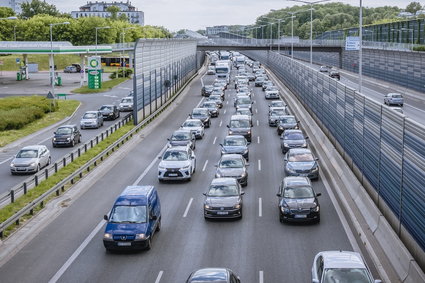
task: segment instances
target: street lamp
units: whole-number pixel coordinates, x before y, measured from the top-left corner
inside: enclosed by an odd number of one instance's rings
[[[123,53],[124,45],[125,35],[125,31],[131,29],[135,29],[135,27],[126,27],[128,28],[123,28],[122,35],[122,43],[121,58],[124,64],[122,64],[123,76],[124,78],[125,74],[124,72],[125,70],[126,64],[124,59],[123,56],[124,56]]]
[[[312,51],[313,40],[312,35],[313,35],[312,32],[313,12],[313,5],[316,4],[323,2],[330,1],[328,0],[320,0],[314,1],[296,0],[290,0],[288,1],[298,2],[311,5],[310,6],[310,45],[310,63],[311,65],[313,61],[312,56],[313,56]]]
[[[55,97],[54,88],[54,66],[53,45],[53,41],[52,34],[53,26],[62,25],[66,25],[71,23],[68,22],[64,22],[60,23],[57,23],[49,24],[50,28],[50,38],[51,46],[50,65],[50,81],[52,90],[52,94],[54,98]]]
[[[363,33],[363,26],[362,7],[362,0],[359,0],[359,93],[363,92],[362,91],[362,55],[363,37],[362,39]]]
[[[111,27],[107,26],[103,26],[105,27],[95,27],[95,41],[96,51],[95,55],[97,56],[98,46],[98,30],[101,29],[108,29]]]

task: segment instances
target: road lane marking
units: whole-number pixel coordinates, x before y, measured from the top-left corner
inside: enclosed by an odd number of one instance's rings
[[[224,114],[226,114],[226,108],[223,113]]]
[[[264,275],[263,271],[259,271],[259,283],[264,283]]]
[[[258,170],[261,171],[261,160],[258,160]]]
[[[258,113],[258,109],[255,109],[255,112]]]
[[[203,173],[204,172],[208,163],[208,160],[206,160],[202,169]]]
[[[14,156],[7,158],[9,159],[5,159],[5,160],[0,162],[0,164],[2,164],[14,158],[12,157]]]
[[[213,145],[216,143],[217,137],[215,137],[213,141]]]
[[[221,119],[219,126],[220,128],[222,125],[222,121]]]
[[[163,271],[161,270],[158,275],[155,281],[155,283],[159,283],[162,277],[163,273]]]
[[[258,136],[257,139],[258,144],[260,144],[260,136]]]
[[[259,120],[257,120],[257,126],[259,126]]]
[[[226,103],[228,106],[228,101]]]
[[[259,217],[262,217],[262,199],[260,196],[259,201]]]
[[[195,108],[199,108],[200,104],[204,101],[204,97],[202,98],[201,99]]]
[[[189,202],[187,206],[183,215],[183,218],[186,218],[187,215],[191,205],[193,201],[193,198],[190,198]]]

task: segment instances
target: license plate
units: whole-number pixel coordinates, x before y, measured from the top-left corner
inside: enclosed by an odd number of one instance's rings
[[[16,168],[17,171],[26,171],[26,169],[24,168]]]
[[[220,211],[216,213],[219,215],[228,215],[228,212],[224,212]]]
[[[301,215],[297,214],[299,215],[294,215],[294,218],[305,218],[308,216],[306,215]]]
[[[175,177],[179,175],[176,173],[169,173],[170,178],[171,177]]]
[[[131,246],[131,242],[118,242],[117,245],[120,246]]]

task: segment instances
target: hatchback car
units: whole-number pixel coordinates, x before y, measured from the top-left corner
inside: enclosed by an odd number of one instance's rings
[[[243,108],[247,108],[252,111],[252,105],[253,103],[250,97],[248,96],[237,96],[237,97],[235,101],[235,105],[236,109]]]
[[[214,178],[206,193],[204,193],[205,197],[204,204],[204,218],[208,219],[211,218],[242,218],[243,213],[242,212],[242,196],[244,193],[241,189],[240,185],[235,178]]]
[[[335,70],[331,70],[330,72],[329,70],[329,77],[334,78],[338,80],[340,80],[340,72]]]
[[[206,85],[202,87],[201,91],[201,95],[204,96],[209,97],[207,96],[211,95],[212,92],[214,87],[211,85]]]
[[[398,105],[402,107],[404,103],[404,100],[402,94],[398,93],[388,93],[384,98],[384,104],[386,104],[390,106],[393,105]]]
[[[126,97],[122,98],[120,103],[118,107],[120,111],[124,112],[127,111],[132,111],[133,109],[133,97]]]
[[[204,127],[209,128],[211,124],[211,119],[210,121],[211,116],[209,110],[206,108],[194,108],[191,113],[190,116],[192,119],[198,119],[202,121],[204,125]]]
[[[220,144],[221,146],[221,154],[241,154],[248,162],[249,158],[249,149],[248,145],[250,144],[245,138],[244,136],[239,135],[235,135],[233,136],[226,136],[222,144]]]
[[[278,204],[279,212],[279,219],[281,223],[291,221],[301,221],[299,222],[309,221],[320,222],[320,206],[317,197],[321,195],[321,193],[315,193],[312,187],[311,182],[307,177],[285,177],[281,183],[277,195],[279,198]]]
[[[51,162],[51,157],[50,152],[45,145],[33,145],[31,146],[27,146],[21,149],[15,156],[10,165],[10,170],[12,175],[26,173],[36,173],[42,168],[49,165]]]
[[[168,144],[170,147],[173,146],[189,146],[193,151],[196,147],[196,139],[194,134],[189,130],[176,130],[171,136],[168,140]]]
[[[312,153],[309,149],[303,148],[291,148],[286,154],[284,158],[284,169],[286,176],[299,176],[308,177],[311,179],[319,179],[319,172],[318,159],[314,157]]]
[[[284,154],[290,149],[293,148],[306,148],[307,146],[307,141],[308,137],[305,137],[301,130],[290,129],[286,130],[285,130],[281,136],[281,149]]]
[[[271,127],[277,126],[279,121],[288,114],[286,110],[286,107],[272,107],[274,108],[270,108],[268,115],[268,122],[269,126],[273,126]]]
[[[191,273],[187,279],[186,283],[209,283],[213,282],[220,283],[240,283],[240,279],[232,270],[225,268],[203,268],[205,269],[200,269]]]
[[[381,283],[381,280],[374,280],[369,268],[360,254],[356,252],[348,251],[343,251],[323,251],[318,253],[314,258],[311,272],[312,282],[315,283],[348,282],[371,283]]]
[[[52,139],[52,145],[53,147],[62,146],[72,146],[72,147],[76,144],[81,142],[81,134],[77,126],[75,125],[63,125],[58,128],[54,133],[54,135]]]
[[[92,128],[96,128],[96,129],[102,126],[103,126],[103,116],[101,112],[99,111],[87,111],[82,117],[80,121],[80,128],[83,129]]]
[[[228,135],[240,135],[244,136],[247,140],[247,141],[251,142],[252,136],[251,126],[251,122],[249,116],[245,115],[232,115],[231,118],[229,125],[227,125],[228,129]]]
[[[198,139],[202,139],[204,135],[204,125],[202,121],[198,119],[188,119],[181,125],[180,129],[186,130],[190,130],[195,136]]]
[[[280,100],[274,100],[270,102],[268,106],[270,107],[268,108],[275,107],[286,107],[286,105],[284,101]]]
[[[99,111],[102,113],[104,120],[114,120],[120,117],[120,112],[117,106],[115,105],[104,105],[99,108]]]
[[[295,119],[295,116],[290,115],[286,115],[286,116],[281,117],[278,122],[277,130],[277,134],[280,135],[286,130],[289,129],[298,129],[299,127],[298,123],[300,122]]]
[[[216,103],[219,108],[222,108],[223,106],[223,101],[220,95],[213,95],[213,94],[209,96],[205,101],[207,102],[212,101]]]
[[[219,113],[219,109],[217,103],[213,101],[205,101],[207,102],[203,102],[200,106],[202,108],[207,108],[209,110],[211,117],[218,117]]]
[[[228,177],[232,177],[237,179],[239,183],[243,186],[247,186],[248,182],[248,175],[247,168],[248,164],[243,156],[239,154],[225,154],[221,156],[220,160],[216,166],[217,170],[215,176],[217,178]]]
[[[158,166],[158,177],[159,181],[170,180],[186,180],[191,181],[192,176],[195,172],[196,166],[196,157],[192,149],[188,146],[178,146],[174,147],[168,148],[160,158],[161,160]]]

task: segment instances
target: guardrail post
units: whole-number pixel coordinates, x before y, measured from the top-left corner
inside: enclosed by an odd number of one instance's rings
[[[73,177],[70,181],[71,184],[74,184],[74,179]]]
[[[79,147],[77,152],[78,156],[79,158],[81,155],[81,149]]]
[[[104,133],[102,131],[101,135],[101,139],[103,142],[104,138]]]
[[[35,186],[38,186],[38,175],[35,175],[34,178]]]
[[[71,160],[72,163],[74,160],[74,154],[72,151],[70,154]]]
[[[30,209],[30,213],[29,211],[30,215],[32,215],[34,214],[34,210],[32,209]]]
[[[60,190],[58,190],[60,189],[56,190],[56,196],[59,196],[60,194]]]
[[[10,193],[11,203],[14,203],[15,199],[15,194],[14,190],[11,190]]]
[[[63,161],[63,167],[67,166],[66,165],[66,158],[64,156]]]
[[[96,136],[96,146],[99,142],[99,136]]]
[[[90,147],[93,148],[93,140],[90,140]]]
[[[20,220],[18,218],[15,222],[15,225],[19,226],[20,222]]]
[[[25,181],[23,184],[23,189],[25,195],[27,192],[27,184]]]
[[[117,129],[117,124],[115,124],[115,132]]]
[[[44,206],[44,201],[41,201],[40,204],[40,208],[43,208]]]
[[[45,169],[45,179],[48,179],[49,175],[48,169]]]
[[[84,149],[86,153],[87,151],[87,144],[84,144]]]
[[[56,174],[58,171],[58,165],[55,161],[54,165],[54,169]]]
[[[107,129],[106,133],[106,137],[110,136],[109,135],[109,131]]]

